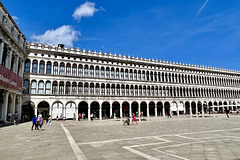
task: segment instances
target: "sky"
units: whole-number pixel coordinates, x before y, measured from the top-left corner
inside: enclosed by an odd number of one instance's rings
[[[43,0],[39,1],[27,0],[1,0],[4,5],[10,14],[14,19],[29,42],[47,43],[56,45],[62,43],[69,47],[79,48],[99,52],[115,53],[128,56],[134,56],[158,59],[177,62],[195,64],[236,70],[240,70],[240,19],[240,0],[153,0],[95,0],[90,1],[80,0]]]

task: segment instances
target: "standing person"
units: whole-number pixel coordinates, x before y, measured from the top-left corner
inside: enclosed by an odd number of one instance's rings
[[[82,119],[86,118],[85,117],[85,113],[83,111],[82,115]]]
[[[171,119],[172,117],[170,113],[171,112],[167,112],[168,118],[170,117]]]
[[[227,108],[226,111],[225,110],[227,118],[229,118],[229,110]]]
[[[92,122],[93,120],[93,116],[94,116],[92,112],[90,116],[91,120]]]
[[[34,117],[32,119],[32,126],[31,130],[33,130],[34,125],[35,127],[35,131],[37,128],[37,119],[35,114]]]
[[[82,120],[81,119],[81,115],[82,116],[80,112],[78,116],[78,121]]]
[[[52,126],[51,123],[51,116],[49,116],[47,124],[47,126]]]
[[[135,124],[138,124],[135,114],[133,112],[132,117],[132,126],[134,121],[137,123]]]
[[[58,115],[57,113],[56,119],[58,122]]]
[[[44,125],[44,121],[42,117],[43,116],[40,116],[39,121],[39,131],[41,131],[42,127],[43,123]]]

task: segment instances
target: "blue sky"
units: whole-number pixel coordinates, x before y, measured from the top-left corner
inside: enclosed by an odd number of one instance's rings
[[[64,43],[70,46],[100,51],[115,52],[127,55],[173,61],[210,66],[240,70],[239,59],[240,61],[240,0],[234,0],[154,0],[116,0],[112,1],[108,0],[94,1],[70,0],[43,0],[39,1],[27,0],[1,0],[11,15],[15,17],[16,22],[29,41],[39,42],[52,44]]]

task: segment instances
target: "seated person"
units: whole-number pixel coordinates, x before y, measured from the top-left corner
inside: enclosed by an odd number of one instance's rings
[[[123,126],[124,124],[128,124],[129,126],[130,121],[128,116],[123,122]]]

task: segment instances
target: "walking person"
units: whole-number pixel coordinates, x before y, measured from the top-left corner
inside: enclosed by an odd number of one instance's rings
[[[51,123],[51,116],[49,116],[48,119],[47,126],[52,126]]]
[[[92,112],[90,116],[91,120],[92,122],[93,120],[93,116],[94,116]]]
[[[34,117],[32,119],[32,126],[31,130],[33,130],[34,125],[35,127],[35,131],[38,127],[37,126],[37,119],[35,114]]]
[[[132,117],[132,124],[133,126],[133,122],[136,122],[137,126],[138,124],[135,114],[133,112]]]
[[[42,125],[44,124],[44,120],[43,120],[42,116],[40,116],[39,121],[39,131],[43,130],[42,129]]]
[[[78,121],[82,120],[81,119],[81,115],[82,116],[80,112],[78,116]]]
[[[227,118],[229,118],[229,110],[227,108],[226,111],[225,110]]]

